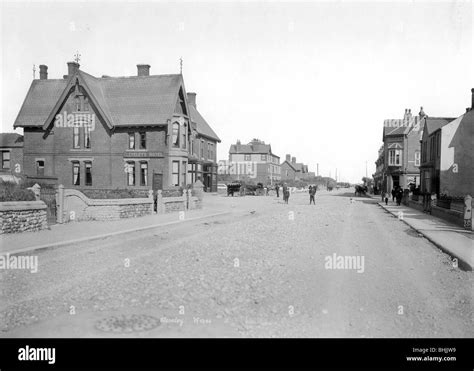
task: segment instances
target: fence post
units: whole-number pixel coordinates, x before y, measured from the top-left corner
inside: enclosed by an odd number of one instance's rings
[[[61,224],[64,223],[64,187],[61,183],[58,187],[57,198],[57,222]]]
[[[187,191],[188,190],[184,189],[181,198],[182,196],[183,207],[184,205],[184,210],[187,210]]]
[[[157,193],[157,214],[163,213],[165,212],[164,207],[163,201],[162,190],[158,190]]]
[[[473,230],[473,225],[472,200],[472,196],[468,195],[467,194],[464,198],[464,228],[469,230]]]
[[[193,209],[192,195],[192,191],[193,190],[189,189],[187,191],[187,209],[189,210]]]

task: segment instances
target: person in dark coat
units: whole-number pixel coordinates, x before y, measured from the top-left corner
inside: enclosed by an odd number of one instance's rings
[[[289,190],[286,184],[286,182],[283,186],[283,199],[286,204],[288,204],[289,196]]]
[[[401,205],[401,201],[403,196],[403,190],[400,188],[399,187],[396,193],[396,197],[397,205],[399,206]]]
[[[277,183],[275,187],[277,198],[279,198],[279,186]]]
[[[315,203],[315,198],[316,190],[316,186],[310,186],[309,188],[310,202],[310,206],[312,201],[314,205]]]
[[[392,200],[394,203],[396,196],[396,192],[397,192],[396,188],[393,188],[391,192],[392,196]]]

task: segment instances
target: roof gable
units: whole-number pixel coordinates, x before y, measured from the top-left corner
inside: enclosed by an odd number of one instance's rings
[[[168,120],[172,118],[175,111],[176,103],[180,92],[184,98],[184,86],[181,75],[162,75],[150,76],[97,78],[82,71],[78,70],[66,80],[34,80],[26,97],[22,107],[15,122],[14,127],[34,126],[47,128],[52,124],[55,116],[62,108],[77,82],[84,89],[95,109],[105,122],[109,128],[117,126],[137,126],[166,125]],[[186,100],[184,100],[184,111],[188,112]]]

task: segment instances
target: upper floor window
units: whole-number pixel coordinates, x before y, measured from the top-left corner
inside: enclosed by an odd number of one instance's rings
[[[174,122],[172,128],[172,143],[173,147],[175,147],[179,148],[179,136],[180,126],[178,122]]]
[[[78,126],[74,126],[73,129],[73,148],[80,148],[80,129]]]
[[[91,132],[90,127],[85,126],[84,129],[84,148],[91,148]]]
[[[92,186],[92,162],[88,161],[86,161],[85,164],[85,185],[88,186]]]
[[[181,147],[182,149],[186,149],[186,145],[187,139],[186,141],[187,128],[186,124],[183,124],[181,132]]]
[[[81,98],[80,96],[76,96],[74,99],[75,109],[77,111],[81,111]]]
[[[200,151],[200,157],[203,158],[204,158],[204,147],[205,143],[204,140],[201,140]]]
[[[140,141],[140,149],[146,149],[146,132],[141,132],[139,133]]]
[[[1,160],[2,169],[10,169],[10,151],[2,151],[1,154],[2,157]]]
[[[89,111],[90,109],[90,107],[89,102],[87,97],[85,97],[83,103],[84,104],[83,109],[85,111]]]
[[[214,160],[214,145],[213,143],[209,143],[208,146],[209,154],[208,158],[212,160]]]
[[[250,161],[251,159],[251,155],[244,155],[244,161]]]
[[[128,143],[129,143],[128,148],[131,149],[135,149],[135,133],[130,133],[128,134],[129,138]]]
[[[266,155],[261,155],[261,161],[267,161],[267,159]]]
[[[389,150],[389,166],[401,166],[402,158],[402,151],[398,149],[392,149],[394,150]]]
[[[421,159],[420,153],[421,152],[417,151],[415,153],[415,166],[419,167],[420,165],[420,157]]]

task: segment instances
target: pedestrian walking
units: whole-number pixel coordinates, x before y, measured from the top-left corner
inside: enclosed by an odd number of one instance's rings
[[[396,196],[396,188],[393,188],[391,192],[392,196],[392,200],[394,203]]]
[[[288,204],[289,198],[289,190],[286,184],[286,182],[283,186],[283,199],[286,204]]]
[[[403,196],[403,190],[400,188],[399,187],[396,193],[396,196],[397,206],[400,206],[401,205],[401,201]]]
[[[314,205],[315,203],[315,198],[316,190],[316,186],[310,186],[309,188],[310,202],[310,206],[312,202]]]
[[[389,195],[389,193],[387,192],[385,192],[384,197],[385,204],[388,205]]]
[[[278,183],[275,187],[276,193],[277,198],[279,198],[279,187]]]

